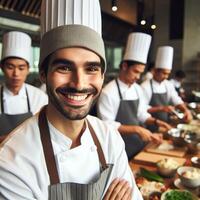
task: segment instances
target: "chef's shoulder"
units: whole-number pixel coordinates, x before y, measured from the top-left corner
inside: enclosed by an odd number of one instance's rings
[[[140,84],[140,85],[142,88],[146,88],[150,87],[150,80],[145,80],[145,81]]]
[[[34,151],[33,156],[37,151],[38,153],[38,144],[40,144],[40,137],[38,123],[38,114],[37,114],[32,117],[26,120],[11,132],[9,133],[0,145],[0,157],[8,156],[10,155],[14,156],[15,155],[20,156],[24,156],[26,155],[30,157],[30,153]]]
[[[103,86],[102,93],[107,94],[113,94],[110,92],[112,92],[118,89],[117,88],[117,87],[115,79],[111,81],[110,82]]]
[[[42,97],[46,97],[47,99],[47,94],[45,92],[38,88],[27,83],[26,82],[26,87],[28,91],[28,94],[31,96],[38,95],[42,95]]]
[[[40,89],[31,85],[27,84],[26,83],[26,87],[28,91],[28,96],[31,102],[31,110],[33,114],[36,114],[41,108],[42,107],[48,103],[48,97],[46,93]]]

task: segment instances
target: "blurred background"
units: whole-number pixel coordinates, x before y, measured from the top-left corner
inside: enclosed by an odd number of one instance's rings
[[[103,38],[106,46],[106,53],[108,68],[106,75],[106,82],[115,77],[118,72],[120,62],[122,57],[128,34],[135,31],[145,32],[151,34],[153,38],[149,55],[148,63],[154,61],[157,47],[161,45],[169,45],[174,47],[174,57],[172,75],[173,76],[176,70],[183,70],[186,74],[183,85],[186,92],[188,101],[195,100],[192,91],[200,91],[200,4],[199,0],[100,0],[103,20],[102,25]],[[39,56],[40,34],[40,20],[39,22],[41,0],[0,0],[0,54],[1,56],[2,40],[2,35],[6,32],[13,30],[17,30],[25,32],[31,36],[33,41],[32,45],[33,57],[32,64],[30,70],[31,72],[27,81],[32,84],[39,86],[40,82],[38,78],[38,64]],[[2,81],[2,72],[0,72],[0,81]]]

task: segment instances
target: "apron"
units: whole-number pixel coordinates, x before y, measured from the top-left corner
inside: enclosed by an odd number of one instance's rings
[[[135,100],[123,100],[119,85],[118,81],[116,78],[116,82],[119,94],[120,99],[120,103],[116,118],[116,121],[120,122],[121,124],[128,125],[139,125],[139,122],[137,116],[138,109],[139,103],[139,98]],[[129,160],[138,153],[144,148],[145,144],[141,138],[136,134],[125,134],[121,135],[125,143],[125,149]],[[136,92],[137,94],[137,89]]]
[[[1,125],[0,126],[0,136],[3,135],[5,135],[12,131],[15,128],[27,119],[31,117],[32,115],[32,113],[30,109],[30,104],[27,89],[26,90],[27,101],[28,111],[27,113],[19,114],[12,114],[14,115],[4,113],[3,96],[3,85],[1,88],[1,108],[0,121]],[[17,107],[17,103],[16,101],[16,105]]]
[[[46,107],[44,107],[39,115],[39,123],[40,135],[43,147],[48,173],[50,177],[49,194],[49,200],[98,200],[102,199],[105,191],[106,186],[112,170],[113,164],[107,164],[101,147],[97,137],[92,127],[88,121],[87,121],[90,132],[97,149],[98,154],[101,165],[101,172],[99,176],[94,180],[88,184],[70,183],[71,182],[64,183],[60,183],[55,159],[52,145],[50,135],[47,119],[45,113]]]
[[[154,93],[153,89],[152,80],[150,80],[151,89],[152,91],[152,95],[149,105],[154,106],[165,106],[169,105],[168,97],[167,92],[163,93]],[[163,121],[168,122],[169,118],[169,117],[168,113],[164,112],[156,112],[151,114],[154,118],[159,119]],[[154,125],[148,125],[147,128],[151,130],[153,132],[159,131],[158,130],[158,126]]]

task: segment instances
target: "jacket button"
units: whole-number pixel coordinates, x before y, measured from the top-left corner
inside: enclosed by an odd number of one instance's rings
[[[96,151],[97,147],[95,146],[91,146],[91,152],[92,152]]]
[[[67,158],[65,155],[61,155],[63,156],[60,156],[59,160],[61,161],[59,162],[65,162]]]

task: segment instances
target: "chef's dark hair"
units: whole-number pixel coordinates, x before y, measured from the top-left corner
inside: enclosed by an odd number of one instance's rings
[[[123,63],[127,63],[127,65],[128,67],[138,64],[146,65],[145,64],[137,61],[127,60],[123,60],[122,62],[121,60],[120,67],[121,70]]]
[[[181,70],[177,70],[175,73],[175,77],[179,78],[183,78],[182,79],[186,77],[186,76],[185,72]]]
[[[30,66],[28,62],[24,59],[19,57],[12,56],[8,56],[10,57],[7,57],[1,60],[0,62],[1,68],[2,68],[6,61],[6,60],[11,59],[21,59],[25,61],[29,68],[29,66]]]

